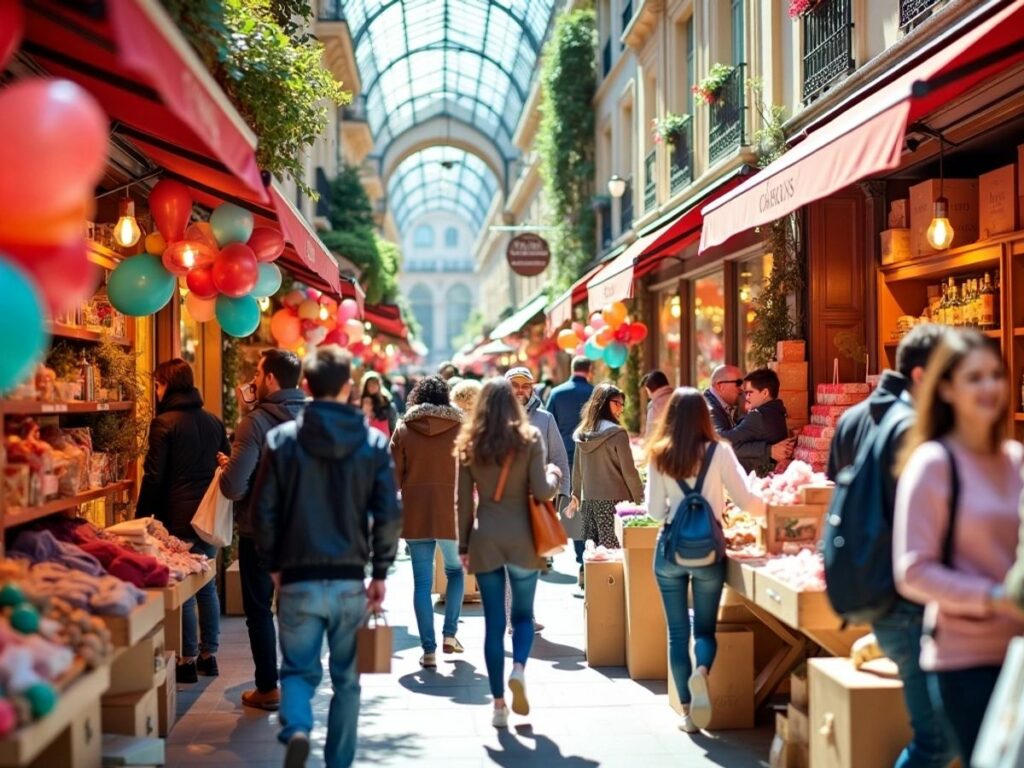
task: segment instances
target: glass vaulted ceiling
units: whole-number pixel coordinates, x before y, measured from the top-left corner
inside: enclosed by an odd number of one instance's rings
[[[386,152],[389,144],[405,131],[440,114],[465,123],[479,130],[484,141],[492,141],[504,158],[515,156],[512,137],[521,114],[551,15],[554,0],[343,0],[344,10],[354,40],[356,55],[367,103],[368,117],[378,153]],[[473,219],[481,223],[490,199]],[[397,179],[402,188],[414,192],[408,182]],[[440,198],[424,190],[422,197]],[[427,167],[414,163],[408,168]],[[466,206],[478,206],[475,199]],[[481,170],[486,179],[490,171]]]
[[[490,170],[480,158],[458,148],[439,146],[433,146],[410,155],[401,162],[390,178],[388,186],[389,206],[399,230],[406,233],[409,224],[421,215],[433,211],[447,211],[458,214],[478,232],[483,224],[497,188],[497,182]]]

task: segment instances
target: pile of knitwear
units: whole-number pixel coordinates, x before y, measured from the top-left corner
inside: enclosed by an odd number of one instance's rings
[[[124,616],[146,600],[145,594],[138,586],[120,577],[125,568],[120,558],[112,560],[114,570],[110,571],[94,556],[77,545],[59,540],[49,530],[23,530],[17,535],[8,551],[9,557],[27,560],[30,564],[22,586],[28,594],[49,597],[59,597],[74,607],[88,610],[94,614]]]
[[[211,569],[212,565],[205,555],[192,552],[190,544],[170,534],[162,523],[153,517],[146,517],[123,522],[105,529],[105,533],[115,538],[120,545],[140,554],[153,556],[168,567],[172,581],[180,581],[193,574],[203,573]]]

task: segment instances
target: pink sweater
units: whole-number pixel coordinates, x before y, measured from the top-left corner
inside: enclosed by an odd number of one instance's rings
[[[1001,583],[1014,562],[1020,517],[1018,511],[1022,488],[1022,445],[1007,441],[998,455],[978,455],[950,441],[956,461],[960,486],[951,569],[942,564],[942,550],[949,517],[950,472],[947,454],[939,442],[926,442],[915,451],[900,478],[897,490],[894,526],[894,568],[899,591],[909,600],[926,604],[925,626],[935,627],[934,636],[922,639],[921,668],[932,671],[965,669],[970,667],[1002,664],[1010,638],[1024,633],[1024,621],[988,613],[985,598],[991,587]]]

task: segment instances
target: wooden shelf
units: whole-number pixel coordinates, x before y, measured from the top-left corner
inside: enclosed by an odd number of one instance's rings
[[[1016,337],[1024,337],[1024,327],[1019,327],[1014,329],[1013,335]]]
[[[31,400],[5,400],[0,402],[0,413],[6,414],[25,415],[82,414],[87,414],[108,412],[129,411],[134,407],[134,401],[125,401],[105,403],[90,402],[47,403]]]
[[[1015,422],[1024,422],[1024,413],[1018,412],[1013,413],[1013,418]]]
[[[996,272],[1000,270],[1003,242],[1020,236],[1016,234],[1012,237],[1001,237],[968,245],[955,249],[888,265],[879,269],[887,283],[942,278],[959,274],[984,270]]]
[[[1003,332],[1001,329],[987,330],[987,331],[979,329],[979,332],[988,337],[998,340],[1003,338]],[[885,342],[883,346],[887,349],[894,349],[899,345],[899,340],[892,340]],[[1021,332],[1014,335],[1024,335],[1024,329],[1017,329]]]
[[[173,611],[179,609],[188,599],[192,597],[206,584],[214,578],[215,572],[215,563],[211,561],[209,570],[196,574],[191,574],[181,581],[170,584],[166,588],[146,591],[154,591],[163,595],[165,611]]]
[[[989,330],[981,331],[981,333],[990,338],[997,339],[1001,339],[1003,336],[1003,331],[1000,329]]]
[[[79,341],[99,342],[107,338],[114,343],[123,346],[131,346],[131,340],[125,337],[115,337],[104,332],[92,331],[85,328],[60,324],[53,324],[50,329],[51,335],[58,338],[81,340]]]
[[[98,616],[111,632],[111,640],[116,649],[135,645],[164,619],[165,607],[164,595],[158,591],[150,590],[147,594],[147,601],[137,606],[126,616]]]
[[[96,489],[89,490],[74,496],[58,498],[34,507],[8,507],[2,517],[2,527],[5,529],[24,524],[55,513],[71,510],[84,503],[131,489],[134,485],[133,481],[125,480]]]

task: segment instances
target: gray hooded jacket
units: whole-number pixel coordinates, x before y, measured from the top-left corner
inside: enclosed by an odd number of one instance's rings
[[[570,471],[567,454],[557,424],[553,415],[542,407],[540,398],[534,393],[525,408],[531,425],[540,432],[545,448],[545,462],[555,464],[562,472],[562,476],[559,486],[559,494],[568,496],[570,492]]]
[[[624,428],[612,421],[601,421],[596,432],[585,433],[578,431],[574,434],[576,446],[572,476],[572,492],[581,502],[599,500],[621,501],[626,500],[641,503],[644,497],[644,488],[634,462],[628,435]]]

